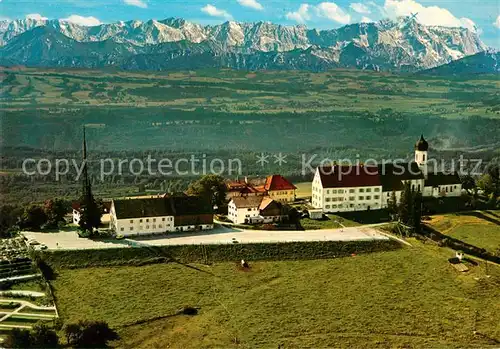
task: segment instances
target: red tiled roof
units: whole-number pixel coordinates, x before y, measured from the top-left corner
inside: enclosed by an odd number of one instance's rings
[[[282,190],[295,190],[296,188],[295,186],[282,176],[280,175],[273,175],[266,178],[266,182],[264,186],[265,190],[269,191]]]
[[[233,182],[229,182],[226,184],[228,191],[237,191],[242,189],[246,187],[247,185],[248,184],[242,181],[231,181]]]
[[[380,186],[381,184],[378,168],[374,166],[361,166],[336,165],[332,166],[319,168],[320,176],[323,188],[355,187],[376,186]]]

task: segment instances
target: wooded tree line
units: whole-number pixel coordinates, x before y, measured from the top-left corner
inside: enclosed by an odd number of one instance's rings
[[[109,341],[115,340],[119,338],[117,332],[109,327],[108,323],[101,321],[96,321],[82,320],[75,323],[66,324],[63,329],[66,341],[66,345],[62,344],[59,337],[54,329],[44,324],[36,324],[32,330],[13,328],[7,336],[3,344],[8,348],[30,349],[51,348],[58,348],[70,346],[73,348],[106,348]]]
[[[71,202],[60,199],[45,200],[44,205],[32,204],[25,207],[12,205],[0,205],[0,237],[8,237],[20,230],[34,230],[56,228],[62,224],[65,225],[65,216],[71,209]]]

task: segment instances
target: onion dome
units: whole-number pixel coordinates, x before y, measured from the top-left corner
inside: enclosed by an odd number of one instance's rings
[[[417,142],[416,141],[415,148],[416,150],[421,151],[428,151],[429,146],[427,141],[424,138],[422,134],[420,138]]]

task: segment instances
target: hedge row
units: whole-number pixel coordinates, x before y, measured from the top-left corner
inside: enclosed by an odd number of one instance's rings
[[[243,244],[162,246],[121,248],[90,250],[43,251],[41,257],[53,268],[78,268],[98,266],[141,265],[166,262],[195,263],[207,263],[229,261],[238,261],[242,259],[253,261],[260,260],[300,260],[330,258],[347,256],[352,254],[367,253],[380,251],[395,250],[402,246],[395,240],[370,240],[368,241],[336,241],[314,242],[265,243]]]

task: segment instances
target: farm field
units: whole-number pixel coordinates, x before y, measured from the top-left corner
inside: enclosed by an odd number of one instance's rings
[[[491,210],[489,211],[474,211],[432,216],[428,223],[433,227],[442,233],[476,246],[487,250],[494,253],[500,250],[500,210]]]
[[[487,160],[498,156],[500,141],[500,108],[498,93],[500,83],[495,76],[438,78],[434,77],[340,69],[321,73],[298,71],[260,71],[252,73],[228,70],[206,70],[179,72],[124,72],[108,70],[62,69],[0,68],[0,105],[2,128],[8,130],[0,140],[3,155],[0,182],[5,203],[11,204],[43,201],[54,196],[74,200],[74,192],[80,188],[73,165],[60,181],[44,176],[24,176],[21,165],[24,159],[66,159],[79,162],[81,158],[82,125],[86,126],[90,159],[111,159],[115,165],[112,175],[94,179],[95,193],[101,197],[124,196],[133,193],[183,191],[201,168],[184,175],[177,173],[162,177],[155,166],[162,158],[174,162],[194,156],[199,159],[228,161],[233,158],[241,162],[241,171],[223,171],[226,177],[235,179],[238,175],[259,176],[278,173],[299,184],[298,196],[310,196],[310,187],[304,182],[311,181],[313,175],[306,163],[313,168],[323,160],[408,159],[417,138],[423,133],[432,146],[432,156],[447,162],[461,154]],[[138,175],[127,164],[118,172],[119,160],[146,159],[150,155],[154,161],[152,175],[143,171]],[[264,153],[270,161],[264,166],[257,163],[257,157]],[[274,157],[282,152],[287,162],[277,164]],[[94,161],[90,172],[97,177],[99,161]],[[181,162],[182,171],[190,168]]]
[[[195,265],[199,270],[176,264],[161,264],[138,267],[118,267],[57,270],[58,276],[53,282],[59,311],[64,322],[72,322],[81,318],[102,319],[118,330],[121,338],[116,345],[123,348],[150,348],[154,347],[193,348],[223,347],[228,348],[275,348],[282,344],[285,348],[394,347],[416,348],[429,347],[449,348],[468,347],[494,348],[500,337],[500,267],[489,265],[490,278],[485,278],[485,269],[482,263],[465,274],[460,274],[449,265],[447,258],[453,255],[453,251],[411,240],[413,246],[390,252],[381,252],[327,260],[260,262],[250,262],[250,271],[242,271],[236,263],[216,263],[212,265]],[[175,315],[186,306],[198,308],[197,316]]]

